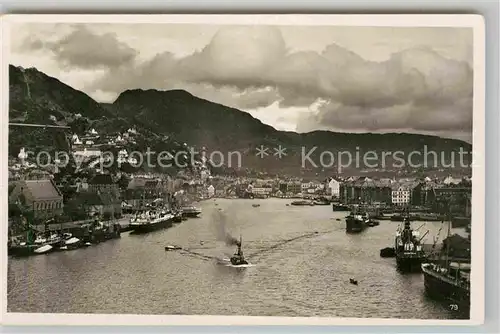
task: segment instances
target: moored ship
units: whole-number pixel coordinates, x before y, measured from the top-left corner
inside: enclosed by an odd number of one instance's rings
[[[370,220],[366,212],[356,211],[352,211],[346,218],[346,232],[349,233],[359,233],[366,229]]]
[[[145,210],[145,211],[137,213],[135,217],[131,218],[130,226],[133,231],[137,233],[143,233],[152,231],[168,227],[172,225],[174,219],[174,215],[171,214],[164,210],[160,211],[152,210]]]
[[[332,210],[335,212],[341,212],[350,211],[350,210],[349,206],[343,204],[337,203],[332,203]]]
[[[330,205],[330,201],[327,199],[323,197],[322,197],[315,199],[313,202],[314,205],[323,206]]]
[[[197,217],[202,213],[201,209],[198,208],[193,206],[186,206],[182,208],[182,213],[184,217],[188,217],[193,218]]]
[[[421,270],[421,264],[427,259],[426,254],[421,243],[422,238],[419,237],[419,232],[412,229],[409,215],[404,217],[404,225],[403,229],[397,231],[395,239],[395,251],[397,267],[400,272],[417,272]]]
[[[421,221],[438,221],[442,220],[442,217],[440,215],[432,213],[420,213],[417,218]]]
[[[458,262],[454,263],[446,263],[443,265],[436,263],[423,263],[421,267],[424,277],[425,293],[432,298],[444,301],[450,309],[468,315],[470,311],[470,263],[463,263]]]
[[[18,242],[12,243],[8,246],[8,254],[16,256],[27,256],[41,254],[45,254],[57,250],[63,240],[61,236],[57,234],[53,233],[46,237],[42,234],[36,235],[33,230],[28,230],[26,240]]]
[[[290,203],[291,205],[296,206],[312,206],[315,204],[311,201],[307,200],[297,200],[299,201],[294,201]]]
[[[426,294],[432,298],[444,302],[450,310],[458,312],[463,315],[470,316],[470,275],[471,265],[469,249],[467,249],[467,255],[456,251],[452,252],[452,238],[450,237],[451,225],[451,221],[448,221],[448,236],[443,242],[443,246],[437,257],[434,257],[421,265],[421,267],[424,277],[424,285]]]
[[[173,211],[173,221],[177,223],[178,223],[182,222],[183,214],[181,210],[177,210]]]

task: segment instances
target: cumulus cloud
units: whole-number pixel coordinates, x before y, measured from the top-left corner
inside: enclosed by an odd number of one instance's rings
[[[428,47],[411,47],[394,53],[384,61],[371,61],[333,42],[321,51],[291,51],[287,46],[279,27],[261,26],[233,26],[221,28],[207,45],[188,56],[178,57],[169,52],[162,52],[147,61],[139,62],[136,58],[137,52],[120,41],[112,34],[97,35],[84,28],[75,29],[64,37],[48,45],[62,64],[78,67],[106,67],[110,70],[83,90],[102,96],[134,88],[153,89],[185,89],[197,96],[219,103],[249,111],[272,106],[272,112],[296,108],[306,109],[322,100],[316,111],[301,114],[297,126],[297,131],[311,131],[317,129],[388,131],[407,129],[417,132],[472,132],[472,114],[473,74],[469,63],[451,58]],[[40,48],[40,41],[33,40],[28,43],[33,48]],[[285,124],[287,120],[281,119],[279,124]]]
[[[105,69],[116,68],[126,64],[131,64],[137,55],[138,51],[130,47],[125,43],[121,42],[114,33],[96,34],[84,25],[72,25],[70,32],[55,40],[42,40],[32,36],[28,37],[21,46],[22,50],[29,51],[50,50],[60,65],[67,69]]]

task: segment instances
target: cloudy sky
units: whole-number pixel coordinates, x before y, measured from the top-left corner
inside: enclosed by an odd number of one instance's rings
[[[35,67],[102,102],[112,102],[125,89],[184,89],[199,97],[243,110],[280,130],[306,132],[320,129],[347,132],[407,132],[429,134],[471,141],[473,76],[472,71],[472,28],[406,28],[318,26],[314,27],[230,26],[163,24],[76,24],[18,23],[11,26],[11,63],[25,67]]]

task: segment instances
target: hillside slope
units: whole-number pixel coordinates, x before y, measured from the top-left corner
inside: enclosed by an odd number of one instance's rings
[[[401,158],[407,159],[413,151],[412,164],[407,170],[426,169],[415,166],[419,164],[432,170],[447,169],[453,153],[460,150],[471,151],[471,145],[462,141],[415,134],[403,134],[343,133],[324,131],[316,131],[302,134],[277,130],[254,118],[248,113],[199,98],[183,90],[160,91],[135,89],[125,91],[111,104],[99,104],[87,95],[33,68],[25,69],[10,65],[9,70],[9,114],[10,122],[68,125],[78,134],[92,127],[101,133],[120,133],[133,126],[144,136],[138,149],[143,150],[150,146],[156,151],[167,150],[172,153],[184,149],[183,143],[194,146],[197,151],[206,146],[208,155],[216,151],[211,157],[214,164],[222,164],[238,172],[263,171],[273,173],[284,172],[295,175],[312,174],[330,174],[338,169],[340,157],[343,171],[366,169],[376,172],[392,173],[403,170]],[[16,156],[21,147],[37,150],[43,149],[50,150],[67,148],[67,144],[60,132],[41,129],[9,127],[9,152],[11,156]],[[267,148],[267,155],[260,157],[255,154],[261,145]],[[273,154],[280,146],[285,149],[281,158]],[[369,151],[374,158],[363,162],[363,154]],[[460,169],[457,153],[455,153],[455,164],[451,169]],[[428,159],[423,159],[424,150],[437,153],[428,155]],[[465,162],[470,162],[470,155],[465,155]]]

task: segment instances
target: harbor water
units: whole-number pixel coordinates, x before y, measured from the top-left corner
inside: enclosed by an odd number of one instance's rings
[[[345,218],[348,212],[332,212],[331,206],[287,206],[292,200],[272,199],[260,200],[218,199],[198,203],[203,212],[199,218],[191,218],[170,228],[145,234],[124,233],[121,238],[87,248],[25,258],[8,258],[8,312],[153,314],[287,316],[365,317],[388,318],[451,319],[457,316],[445,306],[425,297],[422,274],[401,274],[396,271],[395,259],[379,257],[380,248],[392,247],[398,222],[381,221],[379,226],[369,228],[359,234],[345,234]],[[242,237],[245,256],[252,265],[246,268],[229,267],[218,264],[212,259],[230,256],[236,250],[217,239],[221,229],[220,216],[225,222],[224,230],[237,238]],[[430,230],[425,242],[432,243],[442,223],[429,221],[420,231]],[[193,252],[165,251],[166,245],[178,245]],[[445,237],[447,231],[444,226],[439,236]],[[359,285],[350,284],[350,278],[357,280]],[[424,223],[414,222],[414,229]]]

